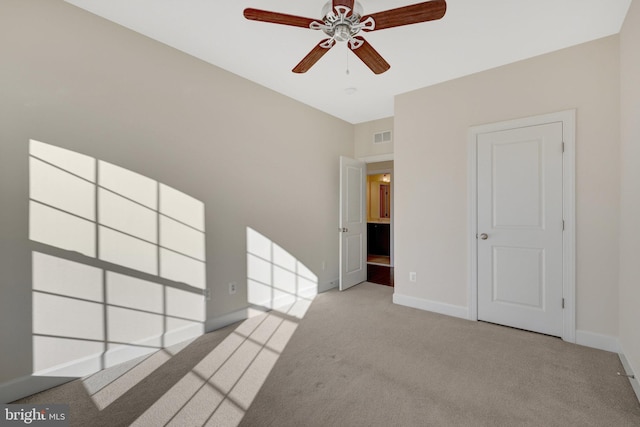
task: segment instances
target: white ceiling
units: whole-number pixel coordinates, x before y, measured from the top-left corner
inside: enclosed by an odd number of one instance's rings
[[[70,3],[180,50],[351,123],[357,123],[392,116],[395,95],[599,38],[618,33],[632,0],[447,0],[447,13],[441,20],[382,30],[364,35],[374,48],[391,64],[391,70],[376,76],[343,44],[336,45],[305,74],[295,74],[290,70],[323,38],[323,33],[308,29],[246,20],[241,12],[248,7],[319,19],[325,0],[290,1],[283,0],[65,0]],[[420,2],[416,0],[361,0],[365,14],[377,12]]]

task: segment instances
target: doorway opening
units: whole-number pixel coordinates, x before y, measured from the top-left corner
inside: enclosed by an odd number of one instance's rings
[[[367,164],[367,260],[367,281],[388,286],[394,286],[393,265],[393,160]]]

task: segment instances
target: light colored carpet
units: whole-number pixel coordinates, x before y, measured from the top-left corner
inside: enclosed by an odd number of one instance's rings
[[[490,324],[462,320],[391,304],[393,288],[365,283],[344,292],[331,291],[317,296],[301,321],[295,313],[272,313],[202,336],[177,353],[162,351],[149,357],[22,399],[20,403],[70,403],[72,426],[172,425],[321,426],[640,426],[640,406],[627,379],[615,375],[623,369],[616,354],[565,343],[559,339]]]
[[[471,322],[391,304],[393,288],[365,283],[341,293],[334,291],[318,295],[243,420],[241,426],[640,426],[640,406],[627,379],[616,376],[623,368],[616,354],[566,343],[556,338],[480,322]]]

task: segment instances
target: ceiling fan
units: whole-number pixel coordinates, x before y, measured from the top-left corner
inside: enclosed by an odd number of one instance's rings
[[[358,35],[361,31],[367,32],[417,23],[441,19],[446,11],[446,0],[433,0],[363,16],[363,10],[359,2],[352,0],[333,0],[326,3],[322,10],[323,19],[315,19],[250,8],[244,10],[245,19],[313,29],[323,31],[329,38],[323,40],[314,47],[293,69],[293,73],[305,73],[338,42],[348,42],[348,47],[376,74],[380,74],[388,70],[390,66],[380,54],[362,37]]]

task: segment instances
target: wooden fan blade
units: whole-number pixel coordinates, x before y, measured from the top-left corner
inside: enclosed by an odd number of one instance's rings
[[[344,6],[348,8],[349,8],[349,10],[353,11],[354,5],[354,0],[332,0],[332,5],[334,9],[338,6]]]
[[[316,22],[319,20],[275,12],[273,12],[250,8],[246,8],[243,13],[246,19],[257,21],[266,22],[299,27],[309,28],[312,22]]]
[[[304,73],[308,71],[317,61],[329,51],[329,49],[335,45],[335,41],[331,46],[327,48],[320,45],[324,43],[330,39],[325,39],[319,43],[294,67],[292,71],[295,73]]]
[[[441,19],[445,14],[447,6],[445,0],[434,0],[380,12],[365,16],[361,18],[361,23],[370,17],[376,22],[373,31],[400,26]]]
[[[367,41],[360,37],[355,37],[355,39],[363,42],[360,46],[353,49],[351,43],[349,43],[349,48],[376,74],[381,74],[388,70],[391,66],[382,57]]]

